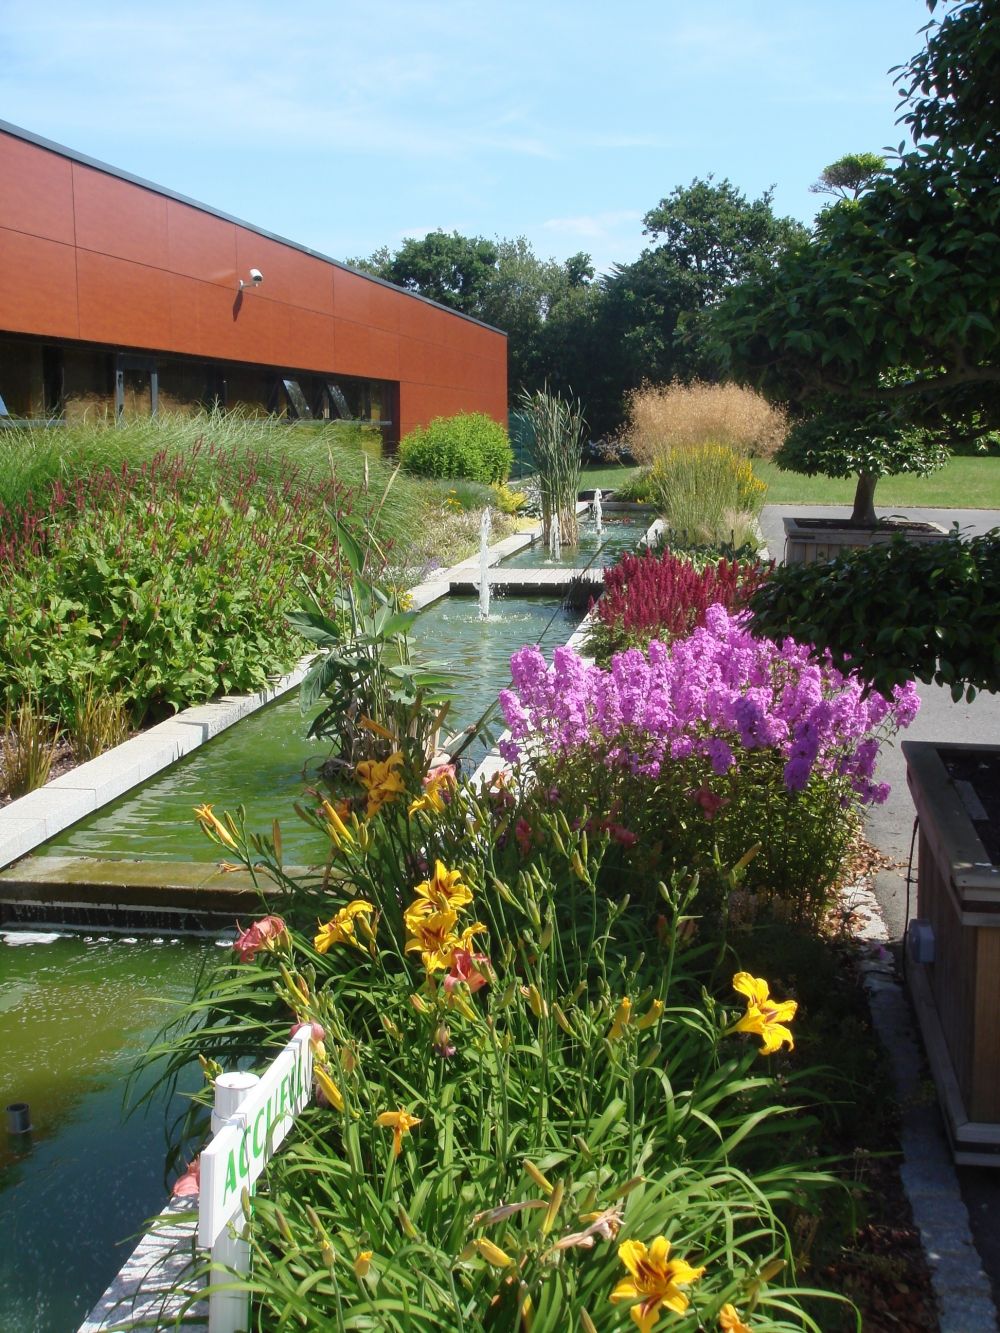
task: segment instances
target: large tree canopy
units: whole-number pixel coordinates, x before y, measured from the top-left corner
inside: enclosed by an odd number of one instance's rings
[[[871,477],[896,469],[892,449],[876,447],[883,433],[897,445],[910,428],[930,429],[945,438],[980,437],[1000,424],[1000,99],[1000,0],[952,0],[942,18],[929,26],[926,49],[898,73],[904,120],[915,143],[855,201],[837,203],[820,214],[813,237],[788,251],[767,275],[754,277],[735,289],[718,313],[715,328],[729,365],[739,376],[812,418],[820,416],[827,438],[834,442],[841,413],[858,426],[867,412],[874,449],[869,464]],[[809,470],[824,470],[821,454],[814,452]],[[926,451],[926,437],[915,435],[914,449]],[[831,458],[835,476],[841,466],[834,448]]]
[[[750,201],[726,179],[716,183],[709,177],[675,189],[644,217],[645,232],[653,241],[633,264],[618,266],[596,283],[589,255],[577,253],[562,263],[537,258],[525,238],[491,240],[437,232],[406,241],[395,254],[384,248],[354,265],[503,329],[509,334],[511,399],[544,385],[584,395],[591,429],[598,435],[611,432],[621,424],[625,393],[643,382],[712,375],[714,363],[706,350],[705,315],[736,281],[770,266],[783,248],[807,235],[799,223],[773,215],[770,191]]]

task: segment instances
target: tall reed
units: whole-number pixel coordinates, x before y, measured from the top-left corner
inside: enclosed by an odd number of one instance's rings
[[[563,399],[560,394],[550,392],[546,386],[531,393],[524,389],[519,398],[519,408],[531,436],[530,449],[533,463],[538,473],[543,525],[543,541],[549,543],[553,515],[558,515],[561,541],[568,545],[576,545],[578,541],[576,506],[581,464],[581,448],[586,425],[581,402],[577,399]]]

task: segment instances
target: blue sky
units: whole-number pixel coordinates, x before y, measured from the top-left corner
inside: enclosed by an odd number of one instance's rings
[[[773,184],[776,210],[810,222],[820,201],[807,190],[824,165],[848,151],[879,150],[902,139],[889,69],[919,50],[928,13],[923,0],[498,0],[488,4],[467,0],[173,0],[161,5],[110,0],[92,6],[75,0],[0,0],[0,117],[342,260],[438,227],[487,237],[524,235],[542,258],[590,251],[599,269],[634,258],[643,246],[641,216],[674,188],[709,173],[729,179],[752,198]]]

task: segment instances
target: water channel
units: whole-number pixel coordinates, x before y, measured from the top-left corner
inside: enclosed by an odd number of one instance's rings
[[[128,1256],[145,1219],[163,1207],[165,1126],[178,1108],[159,1101],[147,1115],[123,1116],[124,1083],[136,1058],[192,990],[198,971],[229,945],[213,939],[68,934],[55,929],[46,933],[0,932],[0,1107],[22,1101],[30,1103],[33,1133],[0,1141],[0,1333],[72,1333]],[[248,828],[269,829],[273,818],[281,817],[287,861],[308,863],[323,851],[291,809],[324,751],[308,740],[297,698],[290,697],[261,711],[45,845],[43,853],[168,861],[216,861],[218,853],[192,822],[192,806],[207,800],[219,810],[245,805]],[[566,640],[579,614],[563,611],[559,596],[494,598],[483,621],[477,597],[447,597],[421,613],[412,637],[415,652],[446,667],[453,681],[453,705],[446,732],[476,721],[509,677],[509,656],[518,646],[537,641],[547,650]],[[608,563],[619,550],[634,544],[641,529],[606,519],[603,535],[585,523],[581,548],[562,551],[561,566]],[[537,546],[506,565],[552,568],[548,555]],[[469,772],[485,750],[469,754]]]

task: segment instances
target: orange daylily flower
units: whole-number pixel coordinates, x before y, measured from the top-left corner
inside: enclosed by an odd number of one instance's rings
[[[227,814],[225,824],[215,815],[211,804],[204,804],[194,807],[194,813],[197,820],[202,829],[211,840],[217,841],[231,850],[238,850],[237,843],[235,837],[236,827],[231,816]]]
[[[368,799],[366,816],[369,820],[381,809],[382,805],[390,803],[405,792],[405,786],[398,770],[404,763],[403,753],[396,751],[383,761],[373,760],[362,761],[356,766],[355,774],[357,781],[367,790]]]

